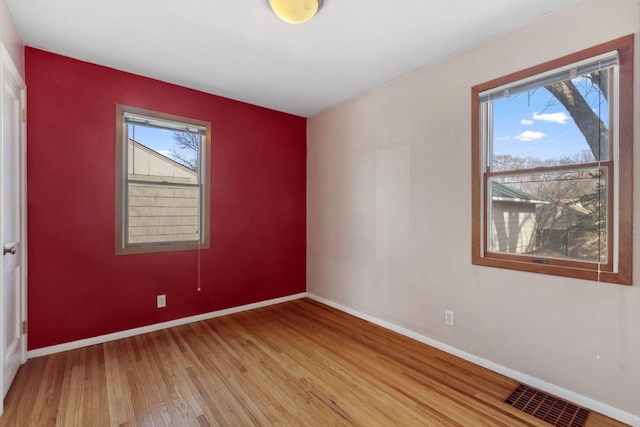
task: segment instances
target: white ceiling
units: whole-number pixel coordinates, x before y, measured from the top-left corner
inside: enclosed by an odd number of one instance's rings
[[[409,73],[537,19],[577,0],[325,0],[317,16],[305,24],[293,25],[282,22],[272,13],[266,0],[6,0],[23,41],[26,45],[218,95],[306,117],[310,116]]]

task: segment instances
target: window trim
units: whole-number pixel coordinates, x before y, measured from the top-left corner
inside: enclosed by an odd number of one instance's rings
[[[115,148],[115,255],[121,255],[205,249],[210,248],[210,203],[211,181],[211,126],[210,122],[119,104],[116,104]],[[154,118],[198,126],[206,129],[206,135],[204,135],[203,153],[199,153],[199,160],[204,173],[202,174],[200,187],[202,233],[198,241],[153,242],[145,243],[126,244],[126,218],[127,176],[126,157],[125,150],[129,149],[125,141],[124,113],[129,113]]]
[[[559,58],[471,87],[472,171],[472,264],[597,281],[628,285],[632,285],[633,167],[632,161],[633,143],[633,99],[634,35],[632,34]],[[613,198],[613,186],[616,186],[618,207],[617,218],[617,234],[610,233],[612,248],[617,254],[617,264],[611,256],[607,263],[613,263],[607,271],[598,271],[597,264],[586,265],[578,261],[558,261],[548,264],[540,264],[524,257],[493,253],[487,253],[484,249],[487,237],[487,204],[484,199],[487,175],[482,169],[484,150],[482,136],[482,117],[480,105],[480,94],[484,92],[604,54],[616,50],[619,56],[619,87],[617,104],[618,126],[614,131],[618,133],[618,152],[612,185],[609,198]],[[614,230],[610,224],[608,230]]]

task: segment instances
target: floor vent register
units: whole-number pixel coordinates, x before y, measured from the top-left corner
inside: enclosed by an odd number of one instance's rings
[[[528,386],[524,384],[519,384],[517,388],[505,399],[506,403],[522,411],[547,422],[554,426],[565,427],[580,427],[584,426],[590,413],[590,411],[564,400]]]

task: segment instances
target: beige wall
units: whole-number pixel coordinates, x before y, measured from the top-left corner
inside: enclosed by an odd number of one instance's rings
[[[629,287],[471,265],[471,197],[470,88],[474,85],[630,33],[636,33],[635,120],[635,230],[640,230],[640,107],[638,59],[639,2],[635,0],[584,0],[572,6],[311,118],[308,125],[308,292],[426,336],[521,373],[526,374],[640,417],[640,237],[634,232],[634,254],[635,286]],[[456,327],[444,326],[444,309],[455,311]]]
[[[0,0],[0,40],[5,46],[22,76],[24,77],[24,46],[18,33],[8,8],[6,0]]]

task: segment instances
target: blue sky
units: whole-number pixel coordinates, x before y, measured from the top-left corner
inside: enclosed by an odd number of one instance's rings
[[[541,88],[534,91],[500,99],[493,102],[494,122],[494,155],[509,154],[521,157],[534,157],[542,160],[551,159],[556,159],[577,154],[584,150],[590,151],[589,147],[584,138],[567,111],[546,89]],[[601,118],[607,123],[607,106],[605,101],[602,107]],[[597,100],[590,100],[591,104],[595,107]]]
[[[170,150],[173,149],[184,154],[185,157],[189,158],[194,157],[193,152],[188,150],[180,150],[173,138],[174,132],[145,126],[141,126],[129,125],[129,137],[142,144],[167,157],[172,158],[169,154]]]

